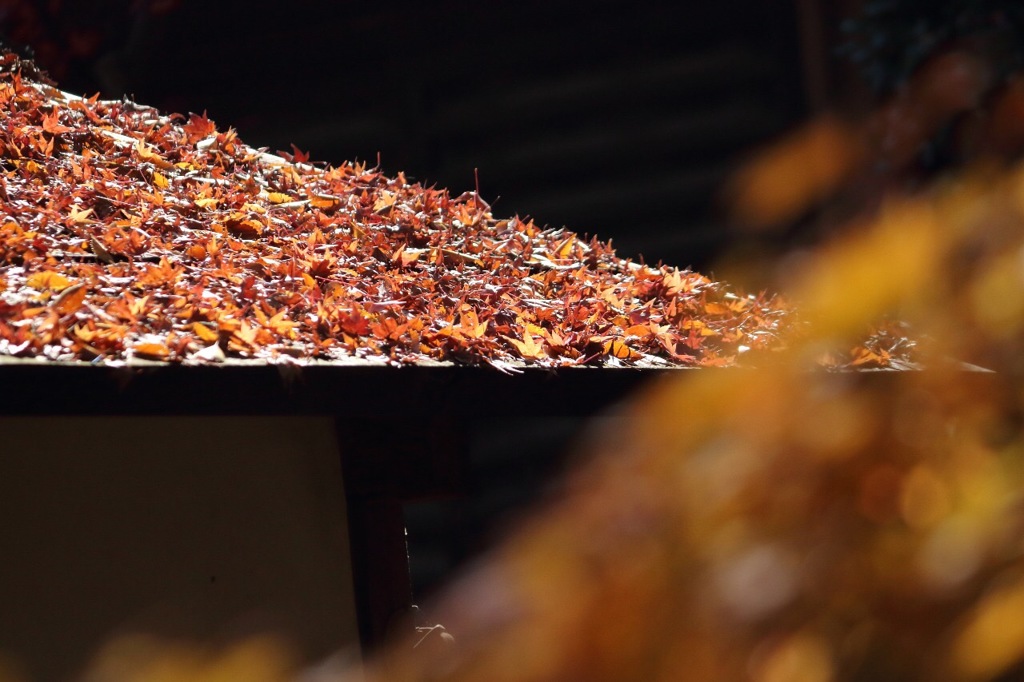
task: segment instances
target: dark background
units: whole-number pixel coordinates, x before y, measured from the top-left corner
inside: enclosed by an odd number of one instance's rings
[[[328,164],[359,158],[423,182],[449,188],[456,194],[474,187],[474,169],[479,169],[480,189],[497,214],[529,216],[543,224],[612,239],[621,255],[702,269],[729,240],[716,212],[715,196],[726,173],[752,148],[800,120],[809,108],[805,63],[807,23],[816,3],[721,0],[714,2],[570,2],[563,0],[500,2],[457,0],[371,2],[305,1],[255,3],[232,0],[125,0],[8,2],[0,5],[0,29],[12,43],[32,46],[39,61],[66,90],[115,98],[125,95],[168,112],[207,112],[222,128],[233,125],[251,146],[289,150],[292,143]]]

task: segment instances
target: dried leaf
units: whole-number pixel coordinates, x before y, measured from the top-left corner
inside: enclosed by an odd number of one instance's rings
[[[189,356],[191,360],[206,362],[223,362],[228,358],[218,343],[214,343],[196,352]]]
[[[40,290],[61,291],[71,286],[74,282],[59,273],[51,271],[44,271],[29,275],[26,282],[29,286]]]
[[[95,212],[93,208],[82,209],[76,205],[72,205],[69,210],[68,216],[71,222],[79,224],[90,222],[90,216]]]
[[[114,257],[95,237],[91,236],[89,238],[89,247],[92,252],[101,262],[109,264],[114,262]]]
[[[339,208],[341,204],[341,199],[335,196],[316,194],[318,195],[311,195],[309,198],[310,205],[325,212],[330,212]]]
[[[219,341],[219,332],[199,322],[192,324],[192,329],[199,338],[207,343]]]
[[[516,348],[520,355],[523,359],[532,360],[541,359],[547,357],[544,351],[544,346],[543,342],[538,343],[531,334],[525,334],[522,340],[506,336],[502,337]]]
[[[55,298],[52,304],[54,309],[61,314],[68,314],[77,311],[83,304],[87,294],[87,290],[84,284],[80,283],[79,284],[67,287]]]
[[[263,232],[264,226],[261,222],[257,220],[236,215],[228,218],[224,224],[231,233],[245,239],[257,239]]]
[[[136,141],[135,150],[140,160],[151,163],[160,168],[165,169],[173,168],[173,164],[167,161],[164,157],[150,149],[148,145],[140,139]]]
[[[183,127],[187,140],[189,144],[195,144],[199,141],[208,137],[216,132],[215,124],[208,119],[205,110],[202,115],[191,113],[188,121]]]
[[[59,121],[58,109],[55,107],[50,113],[43,115],[42,128],[45,132],[53,134],[59,134],[72,131],[74,128],[60,124]]]
[[[643,356],[633,349],[622,339],[615,338],[605,341],[602,345],[602,354],[609,355],[619,359],[634,360]]]
[[[164,361],[168,359],[170,355],[170,349],[164,343],[146,342],[136,344],[132,347],[133,353],[137,356],[147,359]]]

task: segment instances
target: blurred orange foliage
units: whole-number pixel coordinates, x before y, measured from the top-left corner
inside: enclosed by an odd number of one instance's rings
[[[827,198],[859,168],[865,156],[865,151],[854,127],[835,116],[826,115],[807,124],[799,130],[760,153],[734,176],[728,190],[735,220],[747,227],[761,229],[776,227],[796,219],[811,205]]]
[[[910,197],[888,197],[877,211],[807,257],[787,277],[810,331],[772,364],[750,371],[696,372],[662,383],[603,423],[585,448],[592,460],[572,477],[566,491],[449,592],[433,612],[457,637],[457,646],[434,656],[419,655],[408,645],[397,645],[368,668],[370,680],[876,680],[880,679],[983,680],[1024,676],[1024,464],[1020,413],[1024,410],[1024,166],[983,162]],[[837,344],[853,343],[860,331],[886,315],[903,320],[927,341],[921,372],[810,372],[814,358]],[[846,138],[821,129],[768,156],[763,169],[799,176],[797,157]],[[801,211],[821,194],[814,190],[792,200]]]
[[[407,647],[391,650],[368,671],[371,680],[871,680],[886,679],[975,680],[1024,673],[1024,630],[1019,621],[1024,590],[1024,483],[1020,344],[1024,321],[1024,167],[976,169],[913,199],[892,200],[873,218],[835,243],[824,245],[793,278],[793,299],[804,302],[811,332],[772,365],[749,371],[697,372],[664,383],[621,410],[591,441],[592,462],[573,476],[565,493],[452,590],[435,612],[459,642],[450,652],[430,659]],[[932,339],[922,372],[808,372],[819,350],[849,337],[883,314],[895,313]]]

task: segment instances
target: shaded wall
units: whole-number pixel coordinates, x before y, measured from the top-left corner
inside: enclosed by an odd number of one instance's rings
[[[2,417],[0,427],[0,652],[23,659],[34,681],[65,679],[85,664],[99,646],[115,635],[138,632],[218,643],[243,635],[269,632],[287,636],[306,657],[319,658],[357,644],[343,486],[331,418],[14,418]]]

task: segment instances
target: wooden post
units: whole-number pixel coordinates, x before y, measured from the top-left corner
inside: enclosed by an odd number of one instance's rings
[[[350,492],[348,498],[349,529],[352,557],[353,580],[358,617],[358,624],[363,654],[371,652],[383,641],[387,634],[396,629],[413,604],[403,508],[400,500],[354,494]]]
[[[405,502],[454,495],[462,488],[463,430],[440,418],[417,418],[399,413],[394,420],[371,419],[337,419],[336,426],[347,500],[354,589],[359,621],[360,639],[364,655],[372,651],[389,635],[407,627],[411,633],[415,625],[412,614],[413,600],[403,506]]]

